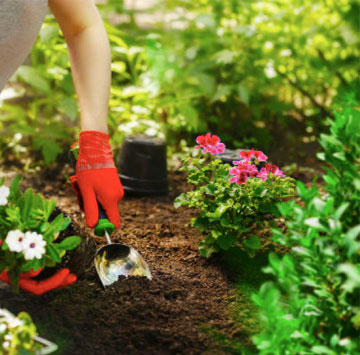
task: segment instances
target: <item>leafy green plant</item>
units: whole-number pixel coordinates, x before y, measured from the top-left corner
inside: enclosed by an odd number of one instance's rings
[[[8,311],[4,309],[0,309],[0,353],[6,355],[13,355],[22,354],[26,355],[35,354],[42,346],[34,341],[34,337],[36,334],[36,327],[31,318],[27,313],[23,312],[19,313],[17,317],[16,317]]]
[[[283,176],[280,170],[267,171],[265,167],[258,171],[256,167],[250,160],[244,159],[238,162],[236,168],[224,163],[213,155],[216,151],[204,155],[198,151],[194,156],[186,158],[182,170],[188,172],[188,182],[195,186],[194,190],[184,193],[177,197],[174,204],[176,208],[183,206],[200,209],[199,215],[191,220],[192,226],[199,228],[206,237],[199,244],[200,255],[209,257],[212,253],[228,249],[234,245],[240,246],[252,255],[261,247],[261,243],[255,232],[268,223],[263,217],[267,215],[277,216],[275,203],[293,194],[294,179]],[[249,158],[255,153],[261,153],[264,161],[268,158],[261,152],[251,151],[240,153]]]
[[[55,243],[59,233],[67,228],[71,221],[68,217],[65,218],[63,214],[58,214],[53,220],[49,222],[49,218],[53,212],[55,207],[55,201],[43,199],[40,194],[35,193],[30,187],[23,194],[18,187],[22,176],[18,175],[11,183],[10,189],[3,184],[4,180],[0,181],[0,273],[3,271],[8,271],[13,285],[16,289],[20,273],[27,273],[31,270],[36,271],[47,266],[52,267],[61,262],[62,258],[68,250],[76,248],[81,242],[81,238],[77,236],[67,237],[59,243]]]
[[[168,117],[169,128],[184,133],[216,130],[227,144],[241,147],[243,141],[267,149],[280,128],[285,128],[300,120],[316,132],[323,126],[323,118],[327,116],[332,101],[341,90],[357,84],[359,65],[359,33],[359,4],[356,0],[327,1],[298,0],[264,1],[203,0],[197,3],[184,0],[166,2],[167,10],[180,13],[168,26],[170,29],[158,36],[157,45],[147,46],[151,72],[160,89],[159,106],[163,108]],[[293,138],[303,138],[299,134]],[[252,142],[246,141],[250,135]]]
[[[321,191],[315,184],[308,188],[301,182],[297,182],[297,191],[301,201],[297,204],[294,200],[278,204],[279,212],[286,220],[287,229],[285,233],[275,229],[273,233],[274,241],[292,248],[290,253],[280,258],[274,254],[270,254],[269,265],[263,271],[273,276],[274,280],[263,284],[258,294],[253,296],[254,303],[260,307],[263,330],[253,338],[260,354],[319,354],[340,355],[358,354],[360,347],[359,331],[360,327],[360,305],[358,296],[360,291],[360,265],[359,261],[360,245],[360,206],[360,112],[351,95],[345,105],[334,110],[334,119],[330,121],[330,134],[323,134],[319,140],[325,151],[318,156],[330,165],[323,179],[325,192]]]

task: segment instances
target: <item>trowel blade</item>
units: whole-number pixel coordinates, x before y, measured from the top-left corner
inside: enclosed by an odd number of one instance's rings
[[[146,262],[139,252],[133,248],[119,243],[112,243],[101,248],[97,251],[94,262],[99,277],[104,287],[111,285],[118,280],[120,276],[144,276],[151,280],[152,276],[148,266]]]

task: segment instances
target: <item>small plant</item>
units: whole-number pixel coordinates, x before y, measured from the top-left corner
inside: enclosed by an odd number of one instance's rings
[[[196,149],[202,149],[202,153],[198,153],[191,157],[186,158],[182,170],[188,172],[188,181],[196,186],[194,190],[180,195],[175,201],[175,207],[186,206],[200,209],[199,215],[191,221],[192,226],[199,228],[205,234],[205,238],[200,242],[199,249],[202,256],[209,257],[212,253],[228,249],[235,244],[243,248],[252,256],[261,245],[259,238],[255,235],[256,231],[267,223],[264,219],[265,215],[277,216],[275,203],[293,195],[294,180],[284,176],[283,172],[276,166],[271,164],[266,164],[268,158],[263,152],[252,150],[240,152],[240,161],[233,161],[234,166],[223,164],[221,160],[216,158],[217,154],[224,152],[225,147],[217,136],[212,136],[209,132],[206,136],[198,136]]]
[[[55,206],[55,201],[43,199],[40,194],[35,193],[31,188],[27,189],[24,194],[20,190],[19,185],[21,178],[20,175],[12,181],[10,188],[4,185],[4,179],[0,180],[0,274],[3,270],[8,272],[12,283],[16,290],[20,274],[41,269],[48,266],[52,267],[61,262],[62,258],[68,250],[76,248],[81,242],[81,238],[77,236],[68,237],[59,243],[55,242],[60,232],[66,229],[71,222],[70,218],[65,218],[63,214],[59,214],[49,223],[49,217],[53,213]]]
[[[36,327],[27,313],[23,312],[19,313],[17,317],[16,317],[8,311],[4,309],[0,309],[0,353],[5,355],[28,354],[35,354],[42,346],[34,341],[34,337],[36,334]]]
[[[291,252],[281,258],[271,253],[268,266],[263,270],[273,276],[274,280],[263,284],[258,294],[253,296],[256,305],[260,307],[263,330],[253,338],[260,354],[311,354],[346,355],[358,354],[360,347],[360,304],[359,300],[360,284],[360,265],[359,261],[360,245],[359,239],[360,231],[360,112],[350,97],[346,105],[334,112],[335,119],[330,121],[330,134],[321,134],[320,143],[325,150],[318,157],[330,164],[323,179],[325,191],[321,193],[316,185],[308,188],[300,181],[297,185],[297,191],[302,203],[290,201],[279,204],[279,211],[286,220],[287,232],[274,230],[274,240],[291,248]]]

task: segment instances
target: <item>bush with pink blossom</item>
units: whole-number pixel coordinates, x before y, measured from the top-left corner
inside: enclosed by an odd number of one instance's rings
[[[254,255],[255,251],[261,247],[261,243],[254,230],[264,228],[264,224],[268,223],[264,217],[276,218],[278,214],[276,204],[286,198],[293,196],[295,183],[293,179],[285,176],[283,172],[275,165],[269,163],[268,158],[263,152],[254,150],[240,151],[239,160],[233,161],[233,165],[225,164],[216,156],[225,151],[225,146],[216,135],[207,134],[196,139],[198,144],[192,157],[185,158],[182,170],[188,173],[188,182],[194,185],[194,189],[177,197],[174,204],[176,208],[183,206],[199,209],[199,213],[190,223],[203,232],[204,238],[200,243],[199,248],[201,255],[208,257],[213,253],[222,250],[226,250],[235,245],[245,249],[250,255]]]

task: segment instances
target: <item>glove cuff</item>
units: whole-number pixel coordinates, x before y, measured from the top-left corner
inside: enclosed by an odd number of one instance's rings
[[[79,154],[76,167],[77,172],[88,170],[110,168],[115,168],[111,148],[109,144],[109,138],[108,134],[102,132],[94,131],[81,131],[79,138]]]

